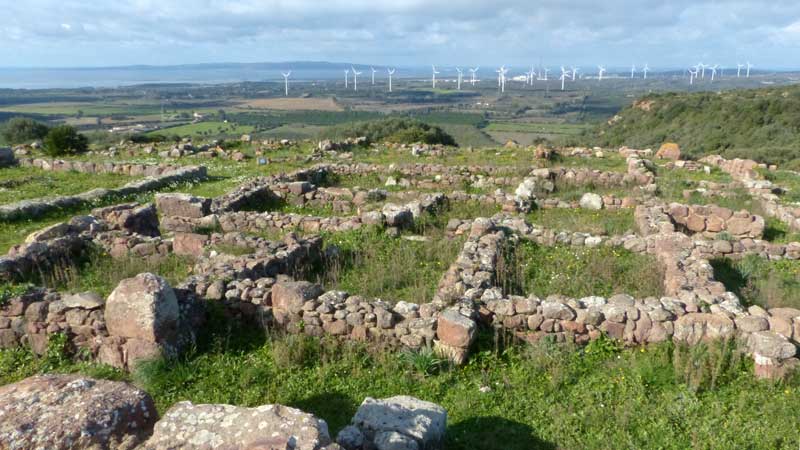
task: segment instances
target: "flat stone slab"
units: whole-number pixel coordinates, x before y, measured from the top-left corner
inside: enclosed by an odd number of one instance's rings
[[[148,436],[158,417],[153,400],[147,393],[125,382],[97,380],[77,375],[44,375],[31,377],[16,383],[0,387],[0,449],[46,449],[50,450],[71,449],[115,449],[127,450],[135,448]]]

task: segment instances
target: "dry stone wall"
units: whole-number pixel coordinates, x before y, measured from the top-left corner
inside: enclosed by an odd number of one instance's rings
[[[0,220],[20,220],[40,217],[49,212],[60,209],[66,209],[94,203],[113,197],[122,197],[155,190],[163,188],[175,183],[202,180],[206,178],[206,167],[183,167],[170,171],[163,172],[159,175],[145,178],[140,180],[128,183],[118,188],[106,189],[98,188],[77,195],[27,200],[0,206]]]

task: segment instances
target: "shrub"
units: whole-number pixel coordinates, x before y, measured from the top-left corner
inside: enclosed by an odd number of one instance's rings
[[[404,118],[390,118],[380,120],[358,123],[348,126],[334,128],[328,132],[327,136],[332,139],[337,139],[349,137],[366,137],[371,142],[378,142],[385,141],[410,144],[419,142],[429,144],[456,145],[455,139],[439,127],[412,119]]]
[[[77,131],[74,127],[67,125],[62,125],[52,128],[48,133],[44,140],[44,148],[46,153],[51,156],[57,156],[69,154],[75,154],[85,152],[88,148],[88,139]]]
[[[44,138],[47,134],[49,130],[47,126],[30,118],[20,117],[14,117],[7,122],[2,131],[2,135],[5,141],[11,144],[20,144]]]

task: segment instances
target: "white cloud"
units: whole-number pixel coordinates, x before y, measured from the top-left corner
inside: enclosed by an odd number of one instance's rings
[[[432,61],[486,63],[578,60],[588,63],[629,64],[630,59],[658,55],[663,64],[675,64],[688,53],[725,59],[746,52],[780,64],[788,47],[800,47],[800,3],[795,0],[775,0],[767,4],[757,0],[719,0],[712,2],[689,0],[622,0],[599,2],[595,0],[539,0],[450,1],[436,0],[118,0],[111,2],[87,2],[83,0],[29,0],[5,5],[4,15],[9,25],[0,25],[6,39],[0,40],[0,57],[5,65],[93,65],[134,63],[205,62],[217,59],[248,61],[310,59],[411,63],[427,64]],[[123,46],[128,53],[114,52]],[[42,23],[62,24],[48,27]]]

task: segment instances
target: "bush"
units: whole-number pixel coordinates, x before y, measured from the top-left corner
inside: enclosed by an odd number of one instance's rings
[[[381,120],[358,123],[348,126],[334,128],[328,132],[327,136],[332,139],[338,139],[350,137],[366,137],[371,142],[379,142],[384,141],[409,144],[418,143],[450,145],[456,146],[454,138],[439,127],[412,119],[404,118],[390,118]]]
[[[44,138],[47,134],[49,130],[47,126],[30,118],[20,117],[14,117],[7,122],[2,131],[2,135],[5,141],[11,144],[18,144],[25,143]]]
[[[47,154],[51,156],[58,156],[68,154],[75,154],[85,152],[88,148],[88,139],[77,131],[74,127],[67,125],[62,125],[53,128],[48,132],[44,140],[44,149]]]

